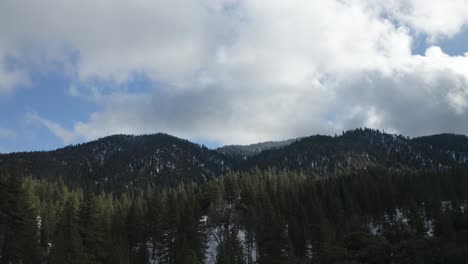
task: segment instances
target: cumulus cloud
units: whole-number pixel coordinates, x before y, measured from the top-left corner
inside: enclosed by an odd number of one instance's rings
[[[36,114],[27,115],[29,120],[45,126],[65,142],[95,138],[114,133],[148,133],[161,131],[192,139],[203,139],[231,144],[280,139],[316,133],[331,133],[360,126],[367,126],[413,135],[450,131],[467,133],[468,81],[468,58],[464,56],[449,56],[437,46],[437,39],[452,37],[468,23],[468,5],[463,0],[443,1],[396,0],[388,1],[360,0],[332,0],[328,1],[294,0],[287,1],[233,0],[115,1],[111,0],[75,1],[44,0],[39,3],[19,0],[0,2],[0,41],[5,40],[4,47],[14,47],[18,54],[39,65],[50,65],[59,60],[73,81],[68,89],[69,95],[90,97],[100,108],[86,120],[78,120],[70,131]],[[125,87],[136,75],[142,75],[149,79],[154,89],[137,93],[116,88],[105,92],[92,87],[105,81],[112,87]],[[428,34],[433,44],[424,55],[411,54],[415,34]]]
[[[468,115],[466,115],[468,83],[467,75],[461,73],[462,69],[468,66],[468,59],[464,57],[450,57],[444,54],[439,54],[440,49],[432,47],[427,53],[437,52],[437,56],[414,56],[403,66],[396,68],[390,77],[377,72],[367,72],[355,75],[346,80],[347,84],[339,86],[338,91],[340,98],[332,109],[351,109],[351,111],[342,111],[338,116],[336,123],[345,128],[364,125],[377,128],[383,128],[389,131],[402,133],[414,136],[448,132],[467,133],[468,129]]]
[[[50,0],[35,2],[21,0],[17,1],[8,0],[0,2],[0,39],[6,47],[13,47],[34,62],[47,63],[68,59],[67,52],[74,52],[79,56],[79,60],[75,62],[70,74],[76,74],[79,80],[84,81],[99,78],[111,80],[117,83],[127,82],[134,72],[143,72],[155,79],[185,80],[204,64],[205,60],[225,28],[217,14],[222,7],[214,1],[184,0],[165,1],[161,0],[155,1],[142,0],[128,1],[98,0],[70,1]]]
[[[459,32],[464,27],[468,24],[468,5],[465,0],[452,0],[448,1],[444,0],[433,0],[429,1],[419,0],[392,0],[390,1],[379,1],[379,4],[383,6],[387,13],[394,18],[400,23],[405,24],[411,27],[416,31],[428,34],[433,41],[442,37],[451,37]]]

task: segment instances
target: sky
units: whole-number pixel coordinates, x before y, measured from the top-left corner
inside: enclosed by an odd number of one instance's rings
[[[468,2],[464,0],[326,0],[79,0],[2,0],[0,4],[0,152],[48,150],[95,139],[112,134],[145,134],[163,132],[213,147],[228,144],[245,144],[317,134],[332,134],[358,127],[368,127],[411,136],[445,133],[468,134]]]

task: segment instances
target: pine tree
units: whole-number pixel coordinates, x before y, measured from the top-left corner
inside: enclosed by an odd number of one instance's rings
[[[94,194],[90,192],[86,192],[80,206],[79,212],[79,216],[80,234],[82,239],[83,245],[85,252],[85,260],[91,264],[98,263],[103,263],[107,256],[105,249],[104,232],[103,227],[101,224],[101,218],[100,211],[101,208],[98,203],[98,200]]]
[[[70,264],[78,264],[86,262],[86,256],[79,230],[78,208],[79,204],[78,197],[74,194],[68,197],[60,218],[57,228],[55,239],[52,246],[49,263],[52,264],[59,264],[63,263]]]
[[[0,263],[4,264],[17,263],[40,263],[42,253],[39,246],[38,213],[35,207],[34,197],[31,186],[25,186],[20,174],[8,174],[6,177],[3,187],[5,193],[3,193],[5,203],[5,207],[1,208],[5,226],[5,233],[3,239]]]
[[[127,218],[126,224],[127,238],[129,249],[129,254],[131,259],[131,263],[139,263],[143,264],[148,262],[148,255],[146,241],[144,221],[144,213],[140,201],[136,200],[132,204],[128,213]]]
[[[163,223],[164,215],[163,217],[164,209],[164,201],[165,199],[164,194],[162,194],[157,191],[152,191],[149,195],[147,203],[148,208],[145,220],[147,227],[146,229],[148,233],[149,241],[151,244],[151,248],[150,252],[148,252],[150,259],[160,261],[158,254],[162,251],[161,247],[163,238]]]
[[[158,247],[157,253],[161,264],[174,264],[176,260],[177,255],[175,242],[176,242],[177,227],[179,222],[179,218],[178,213],[179,209],[179,205],[174,192],[169,192],[166,197],[164,201],[163,215],[162,224],[162,237]]]
[[[218,252],[216,260],[216,264],[244,264],[245,262],[243,254],[243,250],[242,248],[235,229],[229,230],[224,230],[223,239],[221,243],[218,247]]]

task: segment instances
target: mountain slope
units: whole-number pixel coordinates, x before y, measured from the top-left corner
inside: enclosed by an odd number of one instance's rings
[[[138,136],[117,135],[82,144],[47,152],[33,152],[4,154],[0,155],[0,168],[18,168],[37,178],[44,179],[55,179],[62,178],[66,183],[77,186],[87,185],[106,190],[124,189],[131,186],[168,185],[192,181],[201,183],[230,171],[248,171],[255,168],[300,171],[321,176],[339,175],[378,167],[396,171],[405,170],[443,170],[453,167],[468,168],[468,137],[459,135],[445,134],[411,139],[400,135],[394,135],[370,129],[355,129],[334,137],[319,135],[279,142],[260,143],[247,146],[227,146],[214,150],[165,134],[158,134]]]
[[[299,139],[292,139],[281,141],[272,141],[253,144],[247,145],[229,145],[218,148],[215,150],[227,156],[237,159],[242,159],[244,160],[248,158],[256,155],[265,150],[276,149],[287,146],[299,140]]]
[[[266,150],[247,160],[245,166],[252,168],[257,167],[261,169],[268,168],[274,168],[284,170],[297,170],[321,174],[329,174],[344,173],[354,170],[366,169],[370,167],[378,166],[396,170],[405,169],[419,169],[436,170],[456,166],[468,167],[468,140],[466,136],[446,134],[411,139],[400,135],[393,135],[370,129],[357,129],[346,132],[339,136],[312,136],[302,139],[282,148]]]
[[[0,167],[18,167],[23,168],[29,173],[40,178],[46,178],[63,177],[67,182],[103,184],[107,186],[126,186],[136,184],[145,184],[149,183],[170,184],[188,180],[203,182],[230,170],[232,166],[230,160],[221,154],[185,140],[164,134],[156,134],[152,135],[136,136],[119,135],[111,136],[87,143],[47,152],[16,153],[5,155],[0,155]]]

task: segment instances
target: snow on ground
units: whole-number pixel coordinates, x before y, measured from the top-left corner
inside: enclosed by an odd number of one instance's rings
[[[155,253],[155,249],[153,243],[150,241],[148,241],[147,244],[147,249],[149,254],[148,255],[148,259],[150,264],[158,264],[158,261]]]
[[[452,209],[453,203],[452,201],[448,200],[447,201],[443,201],[441,202],[441,206],[443,210]],[[460,210],[463,214],[465,210],[465,209],[468,204],[468,201],[464,201],[463,203],[459,205]]]
[[[380,234],[381,230],[381,225],[378,224],[371,220],[368,226],[369,230],[372,235],[376,235]]]
[[[433,237],[433,223],[432,219],[427,219],[429,220],[425,220],[425,227],[427,231],[426,232],[427,237]]]
[[[403,211],[398,208],[396,210],[396,221],[399,222],[400,222],[404,224],[408,224],[408,219],[405,215]]]
[[[217,227],[213,228],[208,228],[207,230],[208,236],[207,243],[206,260],[206,264],[214,264],[216,261],[217,254],[219,243],[219,239],[217,236],[218,232],[219,234],[219,229],[220,228]]]
[[[246,237],[247,233],[245,230],[241,229],[239,229],[238,234],[239,235],[237,235],[242,247],[242,248],[246,257],[249,253],[249,246],[247,242],[247,238]],[[254,263],[256,262],[256,258],[257,254],[256,244],[255,239],[252,243],[250,250],[250,254],[251,258]]]
[[[208,236],[207,241],[206,260],[206,264],[215,264],[218,252],[218,248],[220,243],[223,239],[221,229],[218,227],[211,227],[207,229],[207,234]],[[246,256],[250,253],[251,258],[254,263],[256,260],[257,253],[256,244],[254,240],[250,247],[247,241],[247,232],[241,228],[238,229],[237,235],[245,256]],[[202,217],[202,221],[207,221],[207,216]],[[232,228],[233,226],[228,227]]]

